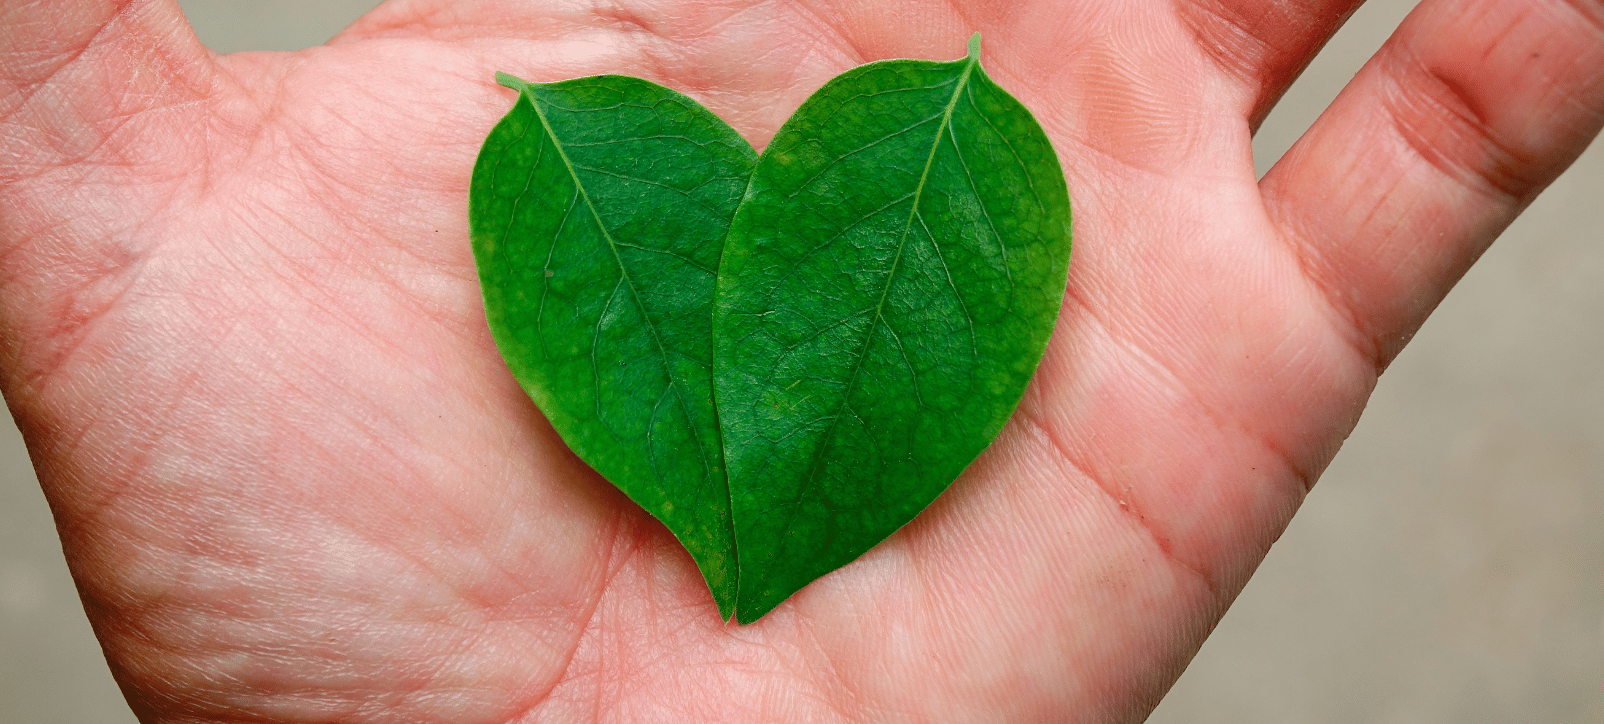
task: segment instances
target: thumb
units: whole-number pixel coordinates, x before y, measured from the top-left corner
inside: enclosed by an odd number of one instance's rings
[[[0,160],[0,198],[5,198],[13,185],[38,178],[51,170],[84,162],[102,166],[137,167],[171,153],[180,142],[175,134],[154,133],[158,126],[169,126],[177,114],[199,118],[194,101],[205,96],[210,84],[210,59],[174,0],[0,0]]]
[[[63,330],[90,316],[118,292],[116,284],[105,284],[100,296],[73,293],[88,287],[91,280],[117,280],[140,254],[129,228],[137,228],[204,156],[194,149],[208,119],[206,99],[211,92],[212,68],[209,52],[198,42],[175,0],[0,0],[0,292],[0,364],[9,392],[16,393],[14,376],[23,358],[19,341],[64,337]]]

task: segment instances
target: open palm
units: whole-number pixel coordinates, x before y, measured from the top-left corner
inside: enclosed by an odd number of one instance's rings
[[[1072,0],[900,3],[621,0],[614,3],[391,0],[324,47],[296,53],[209,56],[170,0],[0,1],[0,315],[5,394],[27,438],[91,619],[133,708],[147,721],[503,722],[508,721],[1117,721],[1141,719],[1179,674],[1353,426],[1378,373],[1490,240],[1586,145],[1604,121],[1604,6],[1592,0],[1427,0],[1314,128],[1262,182],[1252,172],[1250,130],[1358,0]],[[1034,110],[1058,148],[1076,207],[1076,245],[1064,310],[1035,382],[1003,435],[924,515],[854,563],[818,581],[751,627],[722,624],[693,563],[668,533],[571,455],[511,378],[486,330],[466,229],[466,184],[480,141],[513,99],[493,71],[544,81],[605,72],[639,75],[694,95],[761,147],[806,95],[847,66],[885,57],[957,58],[972,30],[985,32],[988,72]]]

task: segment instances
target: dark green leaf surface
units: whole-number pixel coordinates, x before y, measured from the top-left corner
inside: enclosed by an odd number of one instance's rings
[[[715,386],[730,484],[740,571],[737,617],[753,622],[810,581],[858,557],[923,510],[995,437],[1017,404],[1040,359],[1062,301],[1070,247],[1070,212],[1065,180],[1049,142],[1028,111],[983,74],[974,41],[968,58],[955,62],[885,61],[853,69],[831,81],[805,102],[764,151],[730,231],[719,273],[715,318]]]
[[[472,174],[469,221],[490,329],[511,371],[573,451],[673,531],[699,565],[725,617],[734,605],[737,572],[728,493],[711,390],[712,304],[723,241],[757,156],[749,145],[725,123],[688,97],[646,81],[622,76],[600,76],[546,84],[525,83],[504,74],[497,79],[520,93],[515,106],[488,136]]]

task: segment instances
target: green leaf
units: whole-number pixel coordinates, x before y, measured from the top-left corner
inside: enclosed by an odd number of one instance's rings
[[[849,70],[809,98],[758,159],[736,132],[687,97],[639,79],[611,75],[540,85],[498,75],[520,97],[486,140],[470,190],[470,223],[490,327],[511,371],[574,451],[676,534],[701,568],[722,614],[753,622],[808,582],[858,557],[924,509],[1002,429],[1036,367],[1061,305],[1070,248],[1070,207],[1063,176],[1046,136],[1028,112],[980,69],[977,34],[965,59],[953,62],[887,61]]]
[[[641,79],[605,75],[541,85],[498,74],[499,82],[520,92],[514,108],[490,132],[474,168],[470,190],[470,228],[490,329],[514,376],[574,452],[677,535],[702,570],[721,612],[728,618],[734,605],[737,571],[728,494],[711,389],[711,307],[724,238],[757,157],[752,148],[726,124],[690,98]]]
[[[1064,178],[1048,139],[1026,109],[987,77],[978,64],[978,35],[967,58],[950,63],[895,59],[849,70],[812,95],[778,133],[760,159],[724,247],[715,308],[715,388],[730,483],[740,569],[737,619],[755,621],[808,582],[858,557],[921,512],[988,445],[1011,415],[1038,363],[1061,306],[1070,248],[1070,206]]]

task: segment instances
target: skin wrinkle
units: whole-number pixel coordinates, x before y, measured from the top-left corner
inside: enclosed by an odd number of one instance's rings
[[[1273,442],[1267,432],[1251,430],[1244,424],[1203,401],[1202,395],[1189,384],[1184,382],[1184,378],[1173,366],[1161,360],[1150,350],[1135,339],[1115,334],[1102,315],[1094,311],[1093,307],[1075,285],[1070,285],[1065,294],[1066,301],[1072,301],[1083,313],[1085,318],[1093,322],[1111,339],[1119,342],[1120,346],[1163,373],[1166,382],[1171,390],[1182,394],[1201,409],[1223,429],[1233,429],[1257,441],[1259,445],[1284,465],[1305,491],[1312,487],[1314,476],[1295,460],[1290,452],[1279,444]]]
[[[1342,318],[1350,322],[1353,330],[1353,346],[1362,356],[1369,360],[1378,375],[1384,372],[1403,344],[1388,344],[1387,334],[1362,321],[1363,314],[1348,295],[1340,292],[1333,281],[1326,281],[1339,273],[1320,250],[1323,245],[1309,232],[1302,230],[1305,222],[1271,213],[1280,238],[1295,240],[1300,266],[1319,290],[1328,298],[1330,307],[1342,312]],[[1376,214],[1382,213],[1386,195],[1377,195],[1375,204],[1367,209],[1362,226],[1371,226]],[[1276,194],[1275,182],[1270,180],[1263,184],[1267,196]],[[1299,152],[1296,147],[1289,155]]]
[[[626,38],[633,42],[635,53],[644,67],[651,69],[645,76],[652,78],[667,78],[673,76],[673,69],[676,65],[671,42],[635,14],[623,8],[624,3],[614,0],[606,0],[619,8],[617,17],[599,13],[597,15],[622,27]],[[694,87],[686,90],[699,90]]]
[[[452,649],[442,652],[435,658],[434,665],[409,676],[410,685],[391,692],[372,692],[378,696],[379,701],[359,699],[353,701],[352,707],[375,709],[379,712],[399,710],[422,710],[426,708],[427,699],[439,697],[436,682],[449,676],[448,670],[458,663],[457,659],[465,658],[476,650],[482,644],[485,633],[482,625],[476,637],[465,637],[453,644]],[[424,700],[414,704],[408,704],[413,700]]]
[[[1193,31],[1199,46],[1244,88],[1249,90],[1251,100],[1248,117],[1250,132],[1255,133],[1271,110],[1313,57],[1304,49],[1322,47],[1362,4],[1361,0],[1279,0],[1254,4],[1251,12],[1243,0],[1184,0],[1178,7],[1181,17]]]
[[[447,588],[457,592],[457,596],[462,597],[462,592],[444,576],[443,571],[439,571],[429,565],[427,561],[418,555],[400,552],[407,561],[412,563],[412,570],[429,571],[442,584]],[[456,663],[457,658],[470,651],[471,640],[465,639],[456,643],[457,651],[456,658],[449,655],[443,655],[430,670],[437,676]],[[411,673],[407,679],[417,682],[408,692],[396,692],[403,700],[413,693],[422,690],[428,683],[429,673]],[[351,527],[345,523],[339,523],[362,538],[370,538],[358,528]],[[436,620],[432,617],[426,623],[437,624],[442,623],[451,624],[457,628],[463,628],[461,623],[452,624],[447,621]],[[382,708],[398,708],[398,703],[390,703]],[[483,620],[478,628],[483,632]]]
[[[717,32],[734,23],[747,13],[757,11],[765,5],[774,3],[753,2],[735,7],[722,17],[715,19],[704,27],[696,28],[685,40],[687,46],[694,46],[698,44],[718,37]],[[789,7],[783,0],[778,0],[782,6]]]
[[[62,314],[63,319],[50,333],[59,339],[65,337],[65,343],[54,347],[47,359],[16,381],[29,394],[43,397],[53,378],[61,376],[74,360],[104,336],[97,334],[98,328],[107,322],[108,318],[121,311],[117,304],[126,302],[136,294],[136,284],[148,266],[150,259],[141,257],[133,261],[125,268],[103,271],[100,278],[82,283],[84,290],[56,303],[73,311]],[[76,301],[94,287],[111,283],[116,287],[105,301],[84,308]]]
[[[1077,154],[1059,154],[1066,159],[1074,159],[1078,156],[1097,156],[1119,166],[1125,173],[1128,181],[1130,177],[1140,176],[1152,179],[1168,180],[1174,169],[1152,167],[1149,165],[1136,163],[1131,160],[1118,156],[1094,138],[1071,135],[1067,140],[1072,141],[1081,152]],[[1113,176],[1106,168],[1104,172],[1106,176]]]
[[[1278,12],[1277,3],[1271,2],[1254,6],[1261,16],[1279,15],[1273,24],[1252,23],[1260,17],[1249,17],[1240,0],[1184,0],[1177,5],[1181,20],[1188,26],[1199,46],[1224,70],[1246,85],[1256,85],[1266,60],[1283,51],[1257,31],[1279,30],[1293,20]]]
[[[273,157],[274,148],[264,148],[280,130],[279,119],[286,114],[283,109],[284,97],[296,66],[307,51],[278,63],[246,62],[257,60],[250,56],[219,56],[214,62],[211,123],[206,124],[208,144],[206,156],[209,160],[222,151],[233,151],[233,156],[212,166],[213,173],[205,177],[201,192],[211,192],[225,180],[235,177],[239,170]],[[261,78],[250,82],[242,76],[248,71],[261,73],[269,68],[273,76],[265,83]],[[223,136],[232,142],[218,144],[215,136]]]
[[[123,654],[122,659],[133,659],[137,663],[126,674],[134,681],[146,680],[169,681],[189,677],[197,680],[185,682],[200,685],[203,671],[208,677],[243,681],[222,670],[217,662],[264,650],[260,645],[224,641],[223,635],[256,631],[254,638],[281,633],[273,628],[252,627],[238,614],[218,606],[201,603],[184,603],[178,595],[162,597],[143,592],[148,602],[133,606],[117,604],[130,612],[117,623],[121,637],[116,645],[108,648],[108,654]],[[161,580],[189,584],[195,577],[193,563],[197,556],[184,556],[179,550],[148,550],[138,559],[123,562],[126,566],[148,569],[160,566],[169,572]],[[168,659],[154,658],[155,653],[172,654]],[[151,564],[152,559],[160,559],[160,564]],[[178,590],[176,584],[167,590]]]
[[[412,497],[426,496],[432,508],[448,515],[448,520],[436,522],[435,527],[452,534],[451,539],[479,531],[482,520],[466,512],[460,512],[453,506],[444,504],[450,499],[435,492],[435,487],[428,483],[437,477],[430,472],[435,466],[450,462],[449,458],[409,461],[404,451],[417,447],[398,446],[385,441],[386,435],[407,434],[386,430],[382,431],[355,415],[349,415],[345,420],[349,427],[355,428],[372,440],[371,444],[389,455],[375,456],[381,459],[396,461],[404,466],[406,477],[388,476],[393,480],[414,480],[414,484],[401,486],[392,485],[391,489],[403,493],[418,491]],[[347,528],[375,544],[374,548],[387,549],[380,536],[393,533],[391,529],[378,528],[365,535],[356,526],[369,524],[340,514],[341,508],[330,512],[328,519]],[[303,439],[304,444],[323,450],[325,458],[331,463],[351,459],[350,455],[324,447],[316,442],[316,438],[308,434]],[[440,552],[431,550],[418,553],[401,552],[418,569],[432,569],[428,559],[415,556]],[[393,512],[385,518],[402,517],[403,510],[420,508],[424,506],[408,505]],[[503,566],[497,566],[499,573],[510,575],[510,570]],[[313,488],[312,499],[323,497]],[[483,586],[486,581],[474,581],[472,585]],[[377,469],[376,465],[363,466],[369,471]],[[459,587],[447,585],[452,589],[460,592]],[[453,522],[456,526],[445,525]]]
[[[288,127],[284,132],[293,139],[285,147],[292,152],[299,167],[304,168],[331,191],[361,194],[390,184],[383,180],[370,179],[366,174],[371,169],[372,163],[350,163],[348,167],[362,167],[365,174],[350,181],[342,180],[341,169],[335,167],[335,163],[342,160],[338,154],[311,152],[319,140],[325,145],[329,143],[328,121],[332,121],[344,131],[354,133],[359,141],[365,142],[367,146],[357,145],[341,151],[360,152],[363,148],[382,147],[386,142],[360,122],[347,118],[337,105],[326,101],[318,104],[316,117],[301,117],[285,113],[278,116]],[[359,86],[355,92],[380,100]],[[396,164],[388,164],[393,172],[399,170]]]
[[[83,519],[82,529],[86,531],[96,523],[105,521],[114,512],[114,505],[122,499],[139,492],[140,486],[133,482],[151,463],[150,455],[137,453],[117,467],[117,475],[110,475],[112,484],[109,490],[101,490],[94,501],[80,501],[80,514]],[[58,447],[65,446],[65,450],[60,451],[64,456],[75,453],[104,428],[120,429],[125,427],[122,415],[107,414],[95,418],[74,432],[64,441],[56,441]],[[168,434],[165,428],[158,424],[149,426],[154,430],[150,439],[154,442],[160,442]],[[164,411],[170,414],[179,405],[179,398],[175,398]]]
[[[1368,362],[1375,375],[1379,375],[1385,368],[1378,343],[1361,329],[1357,312],[1349,305],[1342,304],[1326,282],[1326,275],[1316,273],[1313,268],[1313,247],[1300,239],[1288,224],[1271,218],[1269,209],[1263,209],[1266,221],[1278,231],[1274,236],[1287,256],[1297,267],[1300,279],[1308,293],[1300,297],[1320,301],[1319,310],[1329,326],[1328,330],[1357,357]],[[1305,484],[1305,493],[1311,490],[1318,478],[1322,464],[1309,469],[1294,465],[1289,454],[1284,456],[1288,464]],[[1374,384],[1374,375],[1369,382]]]
[[[620,664],[620,670],[638,671],[638,674],[611,681],[607,692],[597,691],[597,696],[587,711],[591,712],[589,720],[602,721],[642,721],[642,715],[630,716],[636,709],[632,706],[630,694],[638,688],[637,679],[643,682],[653,677],[658,658],[651,655],[652,650],[668,651],[677,647],[671,637],[665,640],[653,638],[649,642],[636,633],[649,621],[643,620],[626,625],[612,624],[614,633],[610,635],[598,631],[593,638],[607,644],[590,646],[592,662],[588,668],[597,668],[605,664],[604,659],[596,658],[594,654],[607,652],[607,657]],[[724,653],[713,651],[714,661],[735,663],[741,657],[732,650]],[[576,717],[562,715],[560,711],[537,720],[569,721]],[[638,557],[632,560],[631,570],[639,566],[651,570],[653,563]],[[618,599],[609,616],[630,616],[618,607],[628,602]],[[657,604],[648,596],[641,604],[655,609]],[[603,698],[620,702],[610,707],[605,707],[600,702]],[[636,651],[647,658],[643,660],[635,658]],[[648,706],[664,706],[659,702],[651,702]],[[706,663],[694,663],[695,667],[701,668]],[[636,574],[651,578],[650,573]],[[660,552],[652,552],[653,558],[659,556]],[[703,628],[705,623],[691,628]],[[754,716],[743,720],[758,720]],[[730,630],[734,635],[741,630]],[[749,672],[764,675],[760,671]],[[744,645],[731,641],[737,646]]]
[[[1410,56],[1403,61],[1411,70],[1389,73],[1393,90],[1383,94],[1396,133],[1420,158],[1467,189],[1488,196],[1490,201],[1514,206],[1527,204],[1545,184],[1541,167],[1503,144],[1475,107],[1471,94],[1457,79]],[[1436,138],[1446,134],[1478,146],[1485,158],[1472,160],[1440,148]],[[1408,86],[1426,84],[1438,90],[1410,90]]]
[[[694,71],[710,54],[725,55],[722,51],[703,51],[696,41],[702,36],[682,30],[663,30],[661,46],[653,57],[636,57],[635,62],[616,65],[609,72],[631,72],[629,66],[642,66],[656,69],[651,72],[632,71],[659,79],[670,76],[682,78],[675,85],[682,88],[723,88],[729,80],[703,81]],[[463,37],[525,38],[526,33],[508,33],[509,29],[556,27],[551,24],[507,23],[476,25],[464,21],[449,25],[413,25],[424,29],[404,36],[455,40],[466,46]],[[762,8],[779,8],[770,14],[776,17],[795,16],[797,7],[788,3],[758,3],[732,4],[735,9],[723,18],[715,18],[715,23],[728,22],[750,11]],[[387,21],[364,18],[336,40],[356,39],[385,35]],[[767,80],[759,75],[744,74],[735,80],[743,87],[725,92],[708,92],[703,101],[719,98],[743,99],[756,93],[746,86],[753,80]],[[815,63],[810,60],[799,62],[789,54],[780,69],[792,82],[776,86],[798,85],[800,77],[814,75],[808,71]],[[765,43],[760,52],[753,53],[746,45],[740,48],[743,66],[771,58],[780,51]],[[740,121],[746,112],[743,108],[731,108],[731,102],[712,104],[721,116],[735,110],[732,120]],[[760,149],[765,137],[773,131],[755,133],[748,128],[745,133]],[[568,33],[578,28],[591,26],[564,16]],[[674,53],[672,48],[677,45],[699,49],[694,52]],[[844,69],[850,62],[836,60],[829,63],[830,68]],[[453,32],[442,36],[439,27],[453,28]],[[622,56],[629,56],[628,48],[617,51]],[[808,48],[809,58],[817,54],[816,49]],[[530,39],[550,39],[544,33]],[[381,14],[388,16],[388,6],[383,6]],[[641,38],[640,32],[629,37]],[[744,37],[732,32],[732,37]]]
[[[122,19],[124,13],[133,0],[122,0],[120,6],[103,22],[94,29],[87,40],[59,57],[60,62],[45,72],[42,77],[35,79],[25,79],[20,82],[14,79],[3,99],[8,100],[15,93],[22,94],[15,105],[9,108],[0,107],[0,121],[6,121],[21,112],[39,91],[49,86],[54,79],[69,68],[92,49],[99,47],[101,36]]]
[[[95,279],[80,280],[78,291],[67,293],[63,299],[55,300],[53,306],[75,311],[61,314],[63,318],[49,333],[58,339],[66,338],[66,344],[55,346],[42,362],[32,367],[19,379],[14,379],[13,384],[18,384],[32,396],[45,396],[52,378],[61,374],[89,346],[106,337],[99,329],[118,308],[118,304],[133,298],[137,284],[146,274],[154,250],[132,254],[127,247],[119,247],[122,258],[114,260],[107,268],[97,270]],[[87,309],[81,307],[78,300],[86,294],[101,295],[90,290],[103,284],[115,284],[116,288],[108,299]],[[130,231],[136,237],[149,219],[136,222]]]
[[[236,272],[239,278],[248,278],[250,269],[265,268],[278,278],[301,283],[288,285],[295,295],[309,305],[341,325],[344,330],[368,341],[376,348],[386,350],[390,358],[412,358],[417,349],[400,340],[392,340],[375,333],[365,321],[341,306],[342,299],[331,294],[323,294],[319,284],[321,266],[314,263],[298,263],[297,256],[281,252],[277,257],[288,263],[281,265],[265,265],[261,267],[241,267],[225,247],[213,245],[219,257]],[[399,284],[376,284],[373,291],[385,295],[388,300],[405,308],[428,307],[400,290]],[[408,369],[409,376],[422,380],[428,366]],[[293,228],[288,219],[276,210],[265,210]],[[296,230],[302,237],[315,244],[316,235],[304,231]],[[328,261],[324,259],[311,258],[308,262]],[[431,379],[431,383],[439,384],[443,380]],[[341,263],[341,267],[350,268],[347,264]]]
[[[55,347],[44,362],[27,370],[16,383],[21,385],[33,395],[41,395],[48,379],[70,362],[70,358],[94,336],[95,326],[114,308],[117,301],[125,300],[158,250],[161,242],[152,242],[135,252],[133,245],[108,244],[98,256],[104,263],[89,270],[93,276],[79,280],[78,289],[66,292],[62,298],[48,301],[43,304],[71,311],[80,306],[78,300],[97,285],[115,282],[120,276],[126,280],[107,302],[86,310],[60,313],[63,318],[48,333],[55,337],[67,337],[69,341],[64,347]],[[158,214],[169,209],[177,192],[169,191],[157,204],[151,214],[111,233],[107,232],[107,237],[124,236],[151,238],[142,232]],[[23,253],[19,247],[14,247],[6,254]],[[64,259],[59,264],[71,264],[70,260]],[[61,222],[60,226],[69,228],[67,222]]]
[[[112,137],[118,134],[130,120],[139,116],[142,112],[136,111],[128,114],[121,114],[110,117],[116,122],[109,129],[97,134],[97,138],[91,142],[89,147],[72,156],[58,152],[47,161],[41,160],[36,162],[41,171],[31,175],[27,174],[7,173],[0,189],[39,177],[52,170],[60,169],[62,163],[82,163],[90,160],[111,143]],[[54,145],[63,146],[69,144],[66,140],[57,138]],[[21,145],[30,146],[46,145],[23,141]],[[100,167],[113,167],[117,164],[103,163]]]
[[[611,532],[601,537],[608,542],[598,559],[601,564],[602,579],[589,600],[586,609],[575,617],[574,633],[564,659],[554,670],[551,683],[539,697],[532,697],[525,713],[532,712],[543,704],[573,676],[573,667],[579,663],[577,655],[588,637],[602,635],[601,619],[605,612],[606,592],[614,590],[611,584],[622,573],[641,546],[640,535],[623,524],[628,516],[644,515],[621,506],[616,510],[609,526]],[[632,538],[620,549],[620,539],[626,536]],[[601,690],[597,687],[598,697]]]
[[[613,29],[629,34],[644,34],[655,39],[662,39],[662,33],[655,27],[656,23],[649,21],[638,12],[630,8],[627,3],[621,0],[594,0],[591,13],[600,19],[613,25]]]
[[[417,298],[419,290],[395,275],[381,273],[390,268],[402,268],[399,264],[375,265],[370,269],[360,269],[349,262],[364,250],[351,245],[336,247],[318,241],[325,234],[307,229],[299,229],[287,213],[271,206],[260,206],[255,212],[273,215],[286,225],[297,230],[302,239],[325,252],[324,256],[308,258],[319,263],[337,259],[349,274],[384,283],[380,287],[393,288],[392,301],[407,302],[412,310],[424,316],[440,314],[441,300],[426,300]],[[388,236],[383,229],[371,225],[357,226],[339,214],[330,212],[325,218],[352,235],[383,242]],[[396,242],[383,245],[397,252],[404,258],[411,258],[423,263],[423,268],[439,270],[443,265],[440,259],[424,255],[417,245]],[[469,264],[459,263],[452,265],[463,267],[461,271],[445,270],[446,274],[463,279],[477,279]],[[294,263],[302,259],[304,255],[289,253],[288,248],[278,247],[281,257]],[[337,196],[340,190],[332,188],[323,197]],[[327,172],[319,171],[317,178],[327,178]],[[352,189],[353,195],[361,197],[360,190]]]
[[[306,267],[291,265],[281,271],[275,267],[271,273],[280,279],[305,282],[300,285],[291,285],[292,294],[304,302],[308,307],[339,326],[342,331],[349,333],[378,349],[387,349],[391,357],[408,358],[413,350],[396,341],[387,339],[375,333],[358,319],[341,310],[336,298],[314,298],[317,279],[309,274]],[[349,381],[335,378],[332,373],[321,366],[304,365],[302,371],[315,375],[328,384],[329,389],[342,390]],[[406,373],[409,378],[423,380],[423,370],[408,369]],[[223,255],[223,263],[243,272],[229,256]],[[264,335],[262,347],[272,349]],[[283,303],[268,308],[284,309]],[[348,339],[344,335],[331,335]],[[316,399],[309,394],[306,399]]]
[[[1272,224],[1277,230],[1275,236],[1285,246],[1289,256],[1293,259],[1304,281],[1311,288],[1311,296],[1322,301],[1321,308],[1336,335],[1355,355],[1367,361],[1377,375],[1385,370],[1387,363],[1374,334],[1365,329],[1358,311],[1350,304],[1344,303],[1328,281],[1329,271],[1322,272],[1315,269],[1317,265],[1324,269],[1324,260],[1318,254],[1316,245],[1309,242],[1296,228],[1296,221],[1272,219]]]
[[[821,696],[823,705],[843,722],[863,722],[869,709],[860,687],[854,687],[828,648],[823,645],[816,627],[811,620],[804,616],[796,616],[794,620],[796,629],[810,644],[817,658],[824,661],[824,672],[812,667],[807,673],[816,682],[815,686],[821,691],[836,692],[837,696]]]
[[[771,644],[766,647],[774,651],[779,662],[778,667],[796,682],[805,682],[801,687],[787,682],[787,695],[797,697],[820,706],[827,711],[833,711],[838,707],[827,693],[836,689],[831,684],[839,686],[842,682],[821,679],[815,663],[821,657],[834,673],[834,661],[823,647],[814,648],[811,652],[800,642],[810,641],[817,645],[817,631],[811,626],[806,617],[795,612],[788,612],[783,624],[788,633],[792,634],[797,642],[788,646],[782,646]],[[765,677],[775,677],[776,671],[753,672]]]
[[[1136,505],[1122,497],[1103,478],[1090,474],[1087,468],[1077,463],[1069,450],[1061,441],[1050,425],[1033,411],[1027,411],[1023,407],[1015,412],[1015,417],[1024,421],[1036,434],[1037,438],[1045,444],[1066,468],[1082,479],[1092,483],[1092,487],[1100,491],[1107,502],[1119,510],[1122,517],[1134,528],[1139,530],[1163,559],[1194,577],[1199,581],[1215,603],[1223,605],[1222,594],[1212,575],[1181,560],[1173,550],[1173,545],[1153,527],[1147,516],[1137,509]]]
[[[938,604],[930,608],[937,614],[929,619],[921,618],[919,628],[940,636],[944,654],[930,660],[919,658],[913,662],[925,676],[935,662],[972,672],[990,672],[994,678],[1014,676],[1005,694],[995,683],[985,684],[967,679],[957,670],[950,678],[972,687],[981,686],[1003,696],[975,702],[979,711],[995,712],[998,717],[1008,704],[1017,704],[1021,698],[1017,673],[996,664],[1012,660],[1018,651],[987,651],[984,655],[990,662],[959,654],[959,633],[963,643],[985,645],[985,637],[974,634],[962,603],[964,595],[977,587],[989,591],[992,597],[1015,595],[1020,585],[1017,577],[1022,571],[988,561],[979,565],[991,575],[979,583],[964,580],[954,563],[970,552],[996,546],[980,530],[982,522],[971,519],[958,522],[957,538],[949,529],[938,542],[923,537],[922,528],[930,529],[949,524],[954,496],[978,492],[966,485],[999,456],[1009,460],[999,465],[1014,472],[1003,474],[1013,482],[1006,490],[989,491],[1030,508],[1024,490],[1053,496],[1057,481],[1070,481],[1076,473],[1051,443],[1043,445],[1042,433],[1027,422],[1011,423],[998,440],[935,505],[947,500],[948,509],[919,517],[895,536],[896,541],[911,549],[924,542],[926,550],[910,550],[898,560],[911,568],[922,592],[926,598],[952,602],[950,611]],[[1013,629],[1038,630],[1029,613],[1003,611],[999,613],[1014,620]],[[894,603],[874,612],[878,619],[892,619],[897,610]],[[1033,388],[1019,409],[1032,410],[1040,393]],[[1060,522],[1052,518],[1018,521],[1039,530],[1042,522]],[[1075,520],[1086,517],[1086,509],[1075,503]],[[1034,650],[1042,641],[1037,638],[1024,645]],[[1063,594],[1062,582],[1052,590]],[[1058,687],[1044,682],[1045,691]],[[1100,491],[1090,495],[1099,498],[1105,497]],[[1052,484],[1042,485],[1039,480],[1052,480]],[[1021,477],[1033,481],[1021,485]],[[1138,537],[1144,534],[1133,526]]]
[[[383,139],[362,128],[362,124],[348,120],[339,113],[333,99],[319,97],[312,113],[298,114],[286,109],[302,101],[306,94],[302,90],[303,85],[327,79],[303,70],[313,59],[313,54],[327,51],[311,49],[298,62],[287,64],[277,77],[268,100],[254,115],[261,131],[253,134],[243,154],[247,159],[258,159],[263,163],[281,153],[291,153],[292,161],[276,161],[281,167],[294,169],[293,180],[305,183],[315,179],[326,186],[329,192],[325,197],[337,198],[344,192],[364,198],[377,187],[384,188],[389,185],[376,183],[365,176],[342,182],[340,170],[333,166],[339,155],[314,152],[330,142],[328,129],[313,124],[332,120],[369,142],[369,148],[387,145]],[[345,228],[350,228],[340,214],[329,208],[329,217]],[[374,97],[363,87],[350,88],[342,86],[342,90]],[[359,152],[367,149],[358,145],[348,151]]]
[[[853,67],[870,62],[873,58],[860,47],[850,34],[840,29],[841,22],[832,22],[825,13],[820,11],[811,0],[796,0],[791,4],[785,4],[788,8],[792,7],[799,8],[811,21],[810,25],[819,35],[833,38],[832,46],[843,53],[848,61],[844,67]],[[785,3],[787,0],[774,0],[778,3]]]
[[[204,105],[204,97],[153,105],[137,104],[133,108],[117,110],[85,120],[83,127],[74,127],[78,131],[93,130],[94,137],[89,148],[72,155],[59,148],[55,149],[58,155],[49,162],[60,167],[88,160],[113,143],[128,122],[139,116],[147,116],[159,110],[176,111]],[[101,37],[111,31],[113,25],[125,21],[126,5],[96,31],[89,44],[77,49],[69,58],[40,81],[24,85],[23,95],[15,108],[0,112],[0,124],[10,118],[24,114],[38,99],[37,93],[54,88],[63,73],[76,72],[81,61],[93,59],[104,51],[106,44],[117,42],[117,38],[105,39]],[[167,77],[159,77],[160,91],[168,91],[171,82]],[[144,163],[119,158],[123,165],[131,167]],[[137,96],[125,95],[115,100],[120,104]],[[114,167],[119,163],[101,161],[101,167]],[[59,147],[69,145],[67,139],[57,138]],[[168,66],[183,69],[184,63],[170,62]],[[110,128],[101,127],[109,120],[115,123]],[[151,98],[161,97],[161,92],[152,92]],[[142,66],[135,65],[133,72],[141,72]],[[116,143],[118,147],[131,146],[136,144]]]

